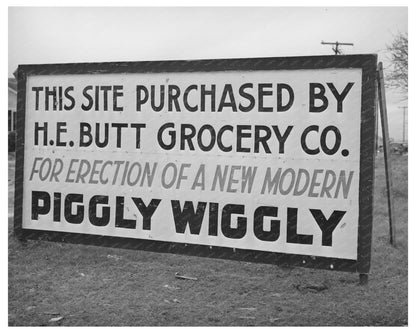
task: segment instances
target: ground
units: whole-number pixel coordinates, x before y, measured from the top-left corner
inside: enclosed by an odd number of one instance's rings
[[[358,274],[332,271],[281,267],[270,265],[176,255],[39,241],[18,242],[13,233],[14,153],[9,155],[9,326],[238,326],[402,326],[408,324],[408,214],[408,165],[407,156],[393,155],[392,160],[397,237],[397,245],[394,249],[389,243],[389,230],[384,166],[381,154],[377,156],[376,167],[372,261],[368,286],[358,285]],[[193,277],[198,280],[180,280],[175,277],[176,272]]]

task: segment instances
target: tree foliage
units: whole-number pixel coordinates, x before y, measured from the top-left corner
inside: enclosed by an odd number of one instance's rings
[[[386,79],[389,86],[399,88],[405,92],[407,92],[408,86],[408,33],[400,33],[396,35],[392,43],[386,47],[389,55],[389,59],[391,63],[391,67],[389,71],[386,76]]]

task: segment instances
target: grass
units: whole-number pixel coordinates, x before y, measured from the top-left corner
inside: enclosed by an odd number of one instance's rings
[[[408,311],[407,174],[407,156],[394,155],[392,160],[396,218],[397,248],[390,247],[386,191],[382,155],[377,156],[376,165],[372,265],[369,284],[365,286],[358,285],[358,274],[297,268],[286,268],[269,265],[176,255],[39,241],[30,241],[25,244],[18,242],[13,235],[14,155],[9,154],[9,326],[257,326],[402,326],[408,324]],[[175,279],[175,272],[197,277],[197,281]],[[329,288],[321,291],[304,288],[308,284],[325,285]],[[54,323],[48,320],[63,317]]]

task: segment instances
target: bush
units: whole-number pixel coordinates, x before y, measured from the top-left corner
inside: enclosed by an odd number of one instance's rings
[[[8,152],[13,152],[15,151],[16,143],[16,132],[14,131],[12,131],[8,133]]]

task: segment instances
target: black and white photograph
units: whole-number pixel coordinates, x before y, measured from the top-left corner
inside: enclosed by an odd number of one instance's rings
[[[8,137],[8,219],[5,255],[7,262],[7,298],[5,326],[16,327],[409,327],[408,237],[408,117],[408,6],[366,5],[354,1],[345,6],[274,4],[270,2],[194,4],[107,3],[91,5],[87,2],[61,6],[9,4],[2,7],[7,18],[8,108],[7,117]]]

